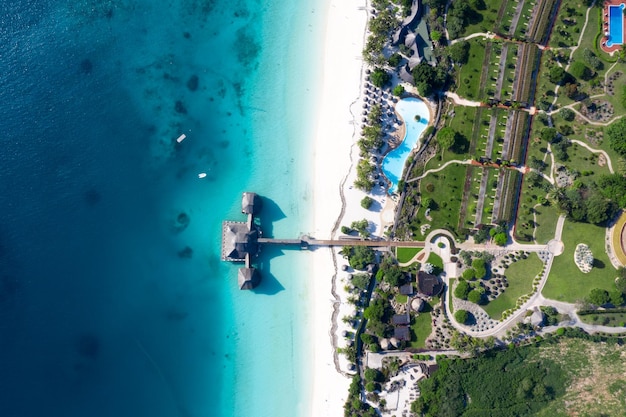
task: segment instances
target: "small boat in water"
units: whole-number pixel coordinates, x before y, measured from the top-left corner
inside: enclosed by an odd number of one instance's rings
[[[198,174],[198,178],[200,178],[201,179],[206,177],[207,175],[207,174],[203,172],[203,173]]]
[[[181,143],[186,137],[186,135],[184,134],[182,134],[176,139],[177,143]]]

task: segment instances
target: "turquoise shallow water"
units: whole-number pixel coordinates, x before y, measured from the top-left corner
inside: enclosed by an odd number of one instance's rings
[[[416,145],[420,137],[428,125],[430,117],[430,113],[426,104],[421,100],[417,98],[406,98],[398,101],[395,107],[396,112],[400,115],[405,127],[405,135],[401,144],[396,148],[387,154],[383,160],[382,167],[383,173],[391,181],[390,193],[396,192],[398,183],[403,173],[404,167],[410,153]],[[419,121],[414,117],[419,116]]]
[[[219,261],[221,220],[240,219],[240,193],[247,189],[268,197],[262,216],[265,235],[293,237],[312,229],[311,153],[317,78],[320,71],[326,3],[180,0],[166,3],[140,0],[120,2],[84,1],[0,1],[1,10],[10,10],[0,31],[0,98],[4,104],[0,184],[0,302],[1,356],[11,358],[0,365],[0,408],[5,416],[61,415],[66,416],[280,416],[307,415],[309,390],[308,347],[310,261],[304,252],[265,251],[259,261],[265,279],[256,293],[236,290],[236,267]],[[186,229],[175,223],[180,212],[191,219]],[[182,132],[188,137],[179,147],[172,142]],[[185,246],[193,249],[191,258],[178,255]],[[209,174],[203,181],[196,177],[200,171]]]

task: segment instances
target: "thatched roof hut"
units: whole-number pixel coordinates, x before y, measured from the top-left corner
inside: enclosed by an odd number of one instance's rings
[[[411,302],[411,307],[414,311],[418,312],[422,310],[424,306],[424,302],[422,299],[418,298],[414,298]]]
[[[249,290],[255,288],[260,282],[261,277],[259,272],[254,268],[240,268],[238,274],[238,282],[240,290]]]
[[[419,271],[417,278],[418,287],[418,291],[423,294],[430,297],[433,296],[437,296],[443,289],[443,283],[437,276],[427,273],[423,271]]]
[[[259,197],[256,193],[248,192],[244,192],[242,198],[242,213],[247,214],[256,214],[260,211],[261,201]]]
[[[380,340],[380,346],[382,350],[389,350],[390,348],[390,343],[388,339],[386,338],[384,338]]]
[[[237,222],[224,222],[223,229],[222,256],[223,260],[236,261],[244,261],[247,255],[256,255],[259,249],[258,240],[258,231],[255,229],[249,230],[247,223]]]

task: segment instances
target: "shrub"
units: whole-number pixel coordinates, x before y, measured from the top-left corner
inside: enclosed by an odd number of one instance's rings
[[[401,85],[397,85],[393,88],[392,93],[392,94],[399,97],[403,95],[405,92],[405,90],[403,86]]]
[[[470,291],[467,297],[468,301],[472,302],[476,304],[481,304],[483,299],[483,294],[479,291],[475,289],[471,291]]]
[[[366,209],[370,209],[371,206],[374,200],[370,197],[369,196],[365,196],[361,201],[361,206]]]
[[[468,321],[469,317],[469,315],[468,311],[464,310],[457,310],[454,314],[455,320],[460,323],[463,324],[464,324]]]
[[[371,74],[371,82],[377,87],[381,88],[387,84],[391,79],[391,78],[390,74],[383,69],[381,68],[376,68]]]
[[[457,285],[454,292],[454,296],[461,299],[467,299],[468,293],[470,292],[470,288],[469,284],[465,281],[464,280],[460,280]]]

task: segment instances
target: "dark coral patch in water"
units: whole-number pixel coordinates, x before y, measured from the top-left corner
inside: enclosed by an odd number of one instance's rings
[[[99,353],[100,349],[100,343],[97,337],[91,334],[82,334],[76,342],[76,349],[80,356],[91,359],[96,359]]]
[[[191,91],[193,92],[197,90],[199,86],[199,78],[197,75],[193,75],[188,79],[187,84],[187,88]]]
[[[82,72],[86,74],[90,74],[91,73],[93,69],[93,65],[90,59],[85,59],[81,61],[80,66]]]
[[[183,114],[187,114],[187,109],[183,102],[179,100],[177,100],[175,104],[175,111],[178,113]]]
[[[183,36],[185,39],[189,39],[191,38],[191,34],[188,32],[183,32]]]
[[[184,259],[188,259],[192,258],[193,254],[193,250],[191,247],[187,246],[185,246],[182,250],[178,251],[178,255],[179,257]]]
[[[100,202],[101,200],[101,195],[95,188],[91,188],[85,192],[83,197],[84,197],[85,202],[90,206],[94,206]]]

